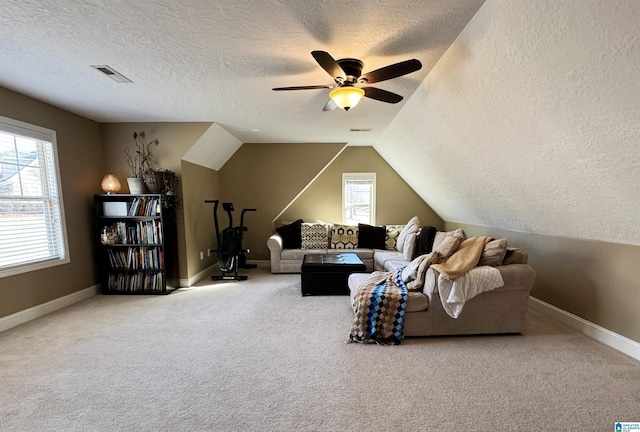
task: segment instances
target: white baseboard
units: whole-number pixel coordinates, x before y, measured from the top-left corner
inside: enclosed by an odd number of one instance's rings
[[[10,315],[0,318],[0,332],[43,316],[86,299],[92,297],[100,292],[100,285],[93,286],[70,294]]]
[[[640,361],[640,343],[611,331],[561,309],[533,297],[529,297],[529,306],[533,309],[553,318],[621,352]]]
[[[201,271],[195,275],[187,279],[180,279],[179,282],[180,287],[190,287],[213,272],[218,267],[217,263]]]
[[[180,279],[179,281],[180,287],[190,287],[199,281],[203,279],[217,270],[219,271],[219,267],[217,263],[187,279]],[[247,260],[247,264],[255,264],[259,267],[270,267],[270,260]]]

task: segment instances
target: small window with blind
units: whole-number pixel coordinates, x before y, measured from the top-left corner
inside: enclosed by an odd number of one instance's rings
[[[375,225],[375,219],[376,173],[343,173],[342,178],[343,189],[342,196],[342,223],[346,225],[357,225],[358,223]]]
[[[36,270],[69,262],[66,233],[60,187],[56,148],[55,131],[46,129],[0,116],[0,277]]]

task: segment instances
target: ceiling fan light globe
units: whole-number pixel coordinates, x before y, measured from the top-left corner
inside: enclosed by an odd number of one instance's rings
[[[330,92],[330,98],[335,102],[337,106],[348,111],[351,107],[352,108],[357,105],[365,93],[362,89],[354,87],[349,86],[345,87],[340,87],[335,89]]]

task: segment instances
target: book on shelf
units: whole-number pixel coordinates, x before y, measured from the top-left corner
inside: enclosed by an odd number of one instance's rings
[[[118,270],[163,270],[164,262],[164,256],[163,251],[159,248],[140,248],[130,247],[125,250],[117,249],[108,249],[107,252],[111,269]]]
[[[151,197],[137,197],[132,200],[130,209],[129,210],[129,216],[156,216],[160,215],[161,211],[161,203],[159,198]]]
[[[132,274],[113,274],[109,276],[108,283],[108,290],[122,292],[134,292],[138,291],[155,292],[159,292],[164,290],[164,275],[161,273],[152,273],[148,274],[142,273],[136,273]]]

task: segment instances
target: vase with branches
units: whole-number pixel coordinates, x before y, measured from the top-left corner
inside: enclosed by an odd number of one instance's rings
[[[159,193],[163,195],[163,207],[169,209],[176,208],[179,202],[176,193],[176,189],[178,181],[177,177],[173,171],[162,169],[154,169],[152,165],[152,160],[151,147],[159,145],[159,140],[155,139],[147,142],[144,131],[132,133],[135,144],[135,149],[126,148],[125,153],[127,157],[127,163],[135,179],[143,182],[147,189],[152,193]]]
[[[134,132],[133,137],[135,144],[135,148],[132,152],[128,147],[124,150],[127,157],[127,163],[132,173],[134,178],[143,178],[143,174],[153,172],[151,165],[151,149],[152,145],[158,146],[160,140],[156,139],[145,143],[145,135],[144,130],[140,132]]]

